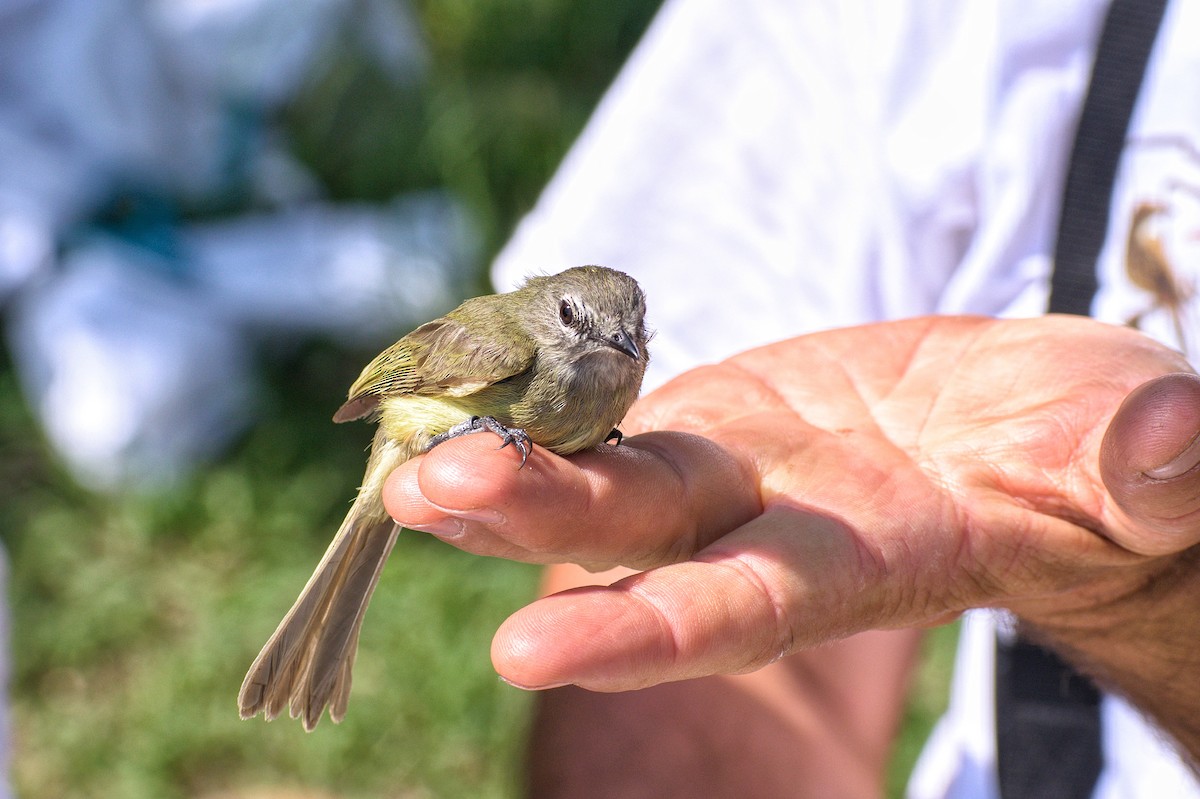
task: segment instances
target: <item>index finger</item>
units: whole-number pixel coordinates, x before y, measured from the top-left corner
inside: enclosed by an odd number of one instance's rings
[[[475,435],[451,440],[399,467],[384,484],[383,500],[390,514],[402,525],[436,533],[465,551],[545,563],[571,561],[599,567],[618,565],[646,568],[686,559],[713,540],[760,513],[758,483],[748,467],[723,448],[702,436],[673,432],[653,432],[627,438],[618,446],[605,445],[563,458],[536,446],[524,468],[517,468],[518,458],[506,450],[497,450],[494,437]]]

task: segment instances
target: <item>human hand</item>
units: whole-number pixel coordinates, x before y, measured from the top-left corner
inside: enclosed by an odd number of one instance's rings
[[[536,562],[577,561],[596,567],[623,564],[649,570],[605,587],[578,589],[539,600],[511,616],[494,638],[493,659],[502,677],[529,688],[571,683],[598,690],[623,690],[699,675],[751,671],[789,652],[865,630],[933,624],[974,606],[1007,606],[1095,670],[1121,682],[1113,654],[1139,655],[1145,641],[1117,640],[1116,626],[1174,606],[1166,599],[1197,570],[1179,566],[1200,536],[1200,444],[1200,381],[1179,373],[1190,369],[1179,355],[1130,330],[1067,316],[1015,321],[942,317],[850,328],[788,340],[687,374],[641,400],[628,417],[625,444],[560,459],[539,448],[521,471],[484,436],[444,445],[396,470],[384,491],[389,512],[405,525],[422,527],[469,551]],[[1099,630],[1107,640],[1100,652],[1091,651]]]

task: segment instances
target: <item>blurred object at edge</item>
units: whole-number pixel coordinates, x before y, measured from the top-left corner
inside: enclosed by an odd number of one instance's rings
[[[288,151],[274,117],[334,55],[355,47],[400,88],[422,80],[427,56],[412,15],[396,0],[0,0],[0,295],[14,361],[26,396],[61,458],[83,484],[99,490],[156,488],[182,478],[200,461],[218,454],[253,418],[257,388],[252,355],[258,342],[316,335],[365,346],[378,343],[453,306],[472,285],[479,239],[464,209],[444,192],[404,195],[385,205],[333,204],[321,200],[321,186]]]

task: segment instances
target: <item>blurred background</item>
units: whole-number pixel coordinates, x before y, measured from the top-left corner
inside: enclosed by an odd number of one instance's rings
[[[382,346],[469,296],[488,290],[486,266],[554,169],[657,9],[653,0],[411,0],[0,0],[0,314],[5,342],[0,369],[0,533],[9,558],[11,778],[21,797],[309,797],[517,797],[529,697],[500,683],[487,658],[491,635],[504,616],[534,596],[538,574],[532,567],[466,556],[423,535],[401,536],[371,606],[346,722],[305,735],[297,722],[239,721],[234,700],[245,669],[309,575],[338,525],[361,477],[370,429],[329,422],[358,371]],[[932,639],[893,771],[894,795],[943,702],[954,630],[942,630]],[[531,272],[569,266],[531,263]]]

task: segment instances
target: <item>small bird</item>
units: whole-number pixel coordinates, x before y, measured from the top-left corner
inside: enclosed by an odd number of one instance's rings
[[[262,713],[271,721],[285,708],[311,732],[328,706],[334,723],[344,719],[351,685],[351,674],[364,612],[399,531],[382,504],[381,490],[387,475],[403,462],[451,438],[489,430],[519,451],[523,468],[533,443],[564,456],[622,437],[616,428],[639,393],[648,360],[644,293],[635,280],[622,272],[599,266],[580,266],[555,275],[532,277],[514,292],[477,297],[404,336],[365,367],[333,419],[338,423],[367,417],[378,422],[363,481],[351,509],[305,587],[249,669],[237,698],[242,719]]]

